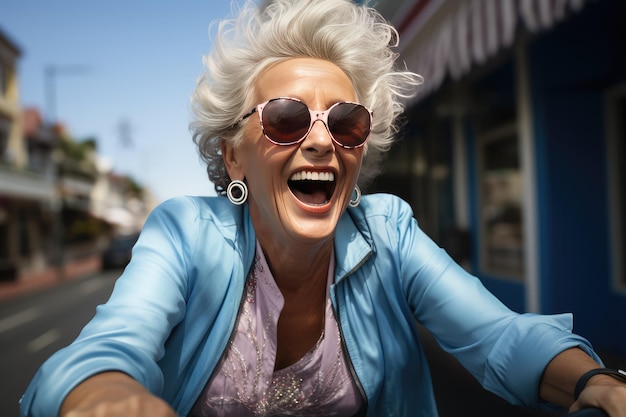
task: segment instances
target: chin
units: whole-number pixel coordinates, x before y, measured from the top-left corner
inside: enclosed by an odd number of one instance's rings
[[[341,213],[336,209],[325,210],[323,214],[310,215],[310,211],[304,216],[300,213],[289,216],[291,223],[292,223],[290,228],[298,238],[311,242],[317,242],[328,239],[333,236]]]

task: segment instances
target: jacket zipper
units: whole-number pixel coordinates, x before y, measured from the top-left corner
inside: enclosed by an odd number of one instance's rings
[[[332,288],[333,296],[331,300],[331,303],[340,334],[341,344],[344,353],[344,357],[347,358],[347,362],[348,368],[363,401],[363,404],[360,409],[354,417],[361,417],[366,415],[368,404],[368,400],[361,382],[354,368],[347,344],[346,344],[339,311],[338,307],[336,305],[337,296],[336,295],[336,286],[342,281],[351,275],[365,263],[371,256],[371,252],[359,262],[359,263],[336,282]]]
[[[341,322],[341,319],[338,307],[336,303],[337,298],[336,293],[336,286],[342,281],[346,279],[368,261],[371,256],[371,250],[358,264],[336,281],[332,288],[333,296],[331,300],[331,304],[333,309],[338,326],[341,341],[341,345],[344,352],[344,355],[347,359],[348,368],[356,385],[361,397],[363,401],[363,404],[360,409],[354,417],[362,417],[367,415],[368,399],[361,382],[355,370],[345,338]]]
[[[361,416],[365,416],[367,410],[368,404],[368,400],[365,392],[358,376],[356,372],[351,358],[349,352],[348,347],[345,341],[344,333],[342,327],[340,319],[339,311],[331,299],[331,304],[333,309],[338,326],[342,348],[350,373],[362,399],[363,403],[357,413],[354,417]],[[336,294],[334,298],[336,299]]]

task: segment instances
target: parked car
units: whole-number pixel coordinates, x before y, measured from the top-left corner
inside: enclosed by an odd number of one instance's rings
[[[133,234],[129,235],[119,235],[112,238],[107,248],[102,252],[102,269],[109,269],[125,267],[128,263],[130,261],[132,249],[138,238],[138,234]]]

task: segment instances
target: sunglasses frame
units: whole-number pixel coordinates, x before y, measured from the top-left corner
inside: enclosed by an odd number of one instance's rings
[[[359,103],[347,101],[343,101],[335,103],[325,111],[317,110],[312,110],[301,100],[291,97],[276,97],[255,106],[251,111],[244,115],[236,124],[238,124],[258,111],[261,129],[266,139],[272,143],[279,146],[290,146],[302,142],[308,135],[313,128],[313,124],[319,120],[322,121],[333,142],[345,149],[355,149],[364,146],[371,133],[373,112],[363,105]],[[310,123],[308,128],[301,138],[287,143],[278,142],[270,138],[267,134],[264,127],[262,113],[264,108],[270,103],[279,100],[286,100],[301,103],[310,113]],[[331,131],[328,125],[328,116],[333,109],[342,104],[351,104],[359,106],[366,110],[369,116],[369,131],[367,136],[361,144],[353,146],[343,144],[337,140]]]

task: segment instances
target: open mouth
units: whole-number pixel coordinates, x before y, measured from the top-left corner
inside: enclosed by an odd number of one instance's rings
[[[288,182],[288,186],[295,197],[302,202],[308,205],[320,206],[329,202],[336,185],[333,172],[300,171],[293,174]]]

